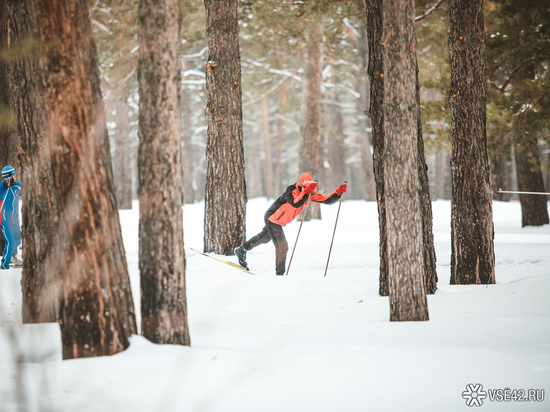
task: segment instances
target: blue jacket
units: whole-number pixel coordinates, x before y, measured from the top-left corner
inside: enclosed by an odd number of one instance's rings
[[[0,205],[2,212],[1,216],[2,220],[2,226],[6,222],[14,223],[18,222],[18,215],[19,197],[22,191],[22,186],[20,182],[15,182],[13,186],[9,187],[3,182],[0,185],[0,202],[2,202]]]

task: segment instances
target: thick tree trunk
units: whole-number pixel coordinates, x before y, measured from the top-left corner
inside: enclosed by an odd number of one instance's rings
[[[139,245],[139,263],[141,279],[141,295],[142,335],[154,343],[190,345],[187,315],[185,273],[185,260],[183,244],[183,181],[180,93],[179,37],[180,15],[178,0],[141,0],[139,10],[139,52],[138,73],[140,102],[139,119],[139,202],[140,206]]]
[[[385,137],[383,103],[384,105],[384,73],[382,49],[382,0],[366,1],[366,10],[368,25],[368,49],[369,53],[368,66],[368,73],[370,81],[370,105],[369,112],[372,125],[373,153],[373,167],[375,179],[379,226],[379,249],[380,259],[379,290],[380,296],[389,296],[387,244],[386,227],[386,199],[384,189],[384,169],[383,154]]]
[[[494,236],[486,131],[485,49],[483,0],[450,0],[450,22],[449,45],[451,68],[451,87],[449,95],[449,103],[452,127],[452,151],[451,162],[452,184],[451,242],[451,284],[482,284],[495,283],[495,262],[493,240]]]
[[[299,165],[300,173],[308,172],[315,179],[319,179],[321,170],[321,142],[320,133],[321,111],[321,81],[323,44],[322,43],[321,23],[316,23],[309,32],[308,42],[305,60],[305,73],[303,77],[301,106],[302,116],[301,133],[300,156]],[[321,219],[321,213],[319,203],[313,202],[309,206],[304,220],[317,219]]]
[[[130,156],[130,137],[129,114],[129,107],[126,100],[127,96],[125,92],[121,90],[121,95],[116,108],[116,135],[115,170],[115,180],[116,184],[118,205],[119,209],[132,209],[132,195],[131,191],[132,183]]]
[[[524,138],[521,145],[516,145],[514,152],[515,154],[516,170],[518,185],[518,191],[537,192],[545,192],[545,188],[542,176],[539,147],[536,139],[530,140]],[[521,204],[522,216],[522,227],[529,226],[541,226],[549,223],[548,204],[548,196],[540,195],[520,194],[519,199]]]
[[[369,29],[368,34],[368,44],[369,56],[368,73],[370,81],[370,106],[369,113],[373,129],[373,166],[376,185],[376,192],[378,208],[380,261],[379,292],[381,296],[389,296],[388,262],[387,245],[387,201],[385,193],[385,166],[383,154],[385,143],[385,127],[386,121],[384,111],[384,84],[387,79],[387,75],[384,71],[384,37],[382,37],[383,22],[382,17],[382,0],[365,2]],[[414,101],[417,108],[416,131],[415,136],[417,140],[416,147],[418,190],[421,208],[422,219],[424,278],[423,282],[427,293],[435,293],[437,278],[435,263],[436,259],[433,238],[431,203],[429,197],[429,187],[425,161],[420,116],[419,89],[416,71],[413,75],[416,80]],[[416,66],[416,55],[414,55],[414,65]],[[416,37],[412,40],[416,43]]]
[[[422,204],[419,194],[421,187],[418,170],[418,114],[416,68],[416,33],[414,19],[414,4],[403,0],[384,0],[382,6],[383,19],[382,38],[386,39],[383,52],[384,62],[384,122],[385,138],[383,155],[385,168],[384,183],[386,197],[388,253],[388,271],[390,298],[390,321],[422,321],[429,320],[424,276]]]
[[[27,155],[21,157],[21,179],[23,187],[22,200],[22,228],[23,264],[21,285],[23,298],[22,307],[22,323],[31,323],[54,322],[58,320],[60,279],[58,273],[60,263],[60,252],[57,234],[59,225],[56,212],[59,210],[58,201],[54,194],[54,185],[52,171],[50,167],[51,151],[48,143],[46,114],[37,56],[32,54],[27,58],[22,58],[13,62],[9,77],[13,80],[10,85],[11,106],[14,110],[13,114],[17,121],[18,134],[21,138],[22,151]],[[10,49],[23,49],[21,42],[33,37],[38,39],[39,35],[36,29],[36,12],[31,16],[28,1],[9,1],[10,39]],[[8,149],[6,163],[11,161]],[[12,139],[3,147],[11,145]],[[1,86],[0,90],[8,91]]]
[[[358,102],[357,109],[357,113],[360,130],[360,143],[362,159],[362,166],[364,170],[365,178],[365,199],[369,201],[376,201],[376,186],[373,168],[373,157],[371,152],[372,140],[372,127],[371,120],[363,113],[368,109],[370,101],[370,95],[369,84],[367,75],[368,65],[368,39],[366,29],[361,27],[360,32],[359,45],[361,57],[361,71],[358,78],[358,90],[361,96]]]
[[[240,56],[238,34],[237,0],[205,0],[206,18],[206,32],[208,40],[209,54],[206,70],[207,103],[206,112],[208,125],[207,138],[207,176],[205,198],[205,215],[204,248],[205,252],[214,252],[226,255],[233,255],[233,249],[243,243],[245,239],[246,191],[242,121],[242,100]]]
[[[269,134],[269,117],[268,102],[267,97],[262,97],[262,129],[264,152],[265,155],[264,170],[265,194],[268,199],[274,198],[273,189],[273,170],[272,155],[270,138]]]
[[[181,90],[182,129],[183,147],[183,173],[184,181],[183,183],[184,203],[194,203],[197,199],[197,195],[195,192],[195,184],[192,139],[193,134],[191,117],[191,94],[188,88],[184,86]],[[185,60],[182,61],[182,71],[186,71],[187,67]]]
[[[282,158],[283,150],[285,139],[285,121],[284,117],[285,113],[286,95],[286,87],[285,83],[282,83],[279,89],[279,108],[278,137],[276,157],[275,176],[274,191],[274,195],[277,196],[285,189],[282,186]]]
[[[61,285],[59,316],[64,359],[113,354],[125,349],[129,344],[128,338],[136,329],[134,310],[118,214],[109,146],[99,80],[99,74],[86,1],[30,0],[24,12],[30,12],[41,43],[57,45],[39,56],[36,75],[40,77],[38,86],[46,86],[40,91],[44,106],[45,130],[41,134],[25,136],[28,156],[29,178],[25,178],[24,205],[29,199],[29,193],[38,193],[41,204],[31,204],[25,211],[24,225],[32,225],[34,218],[30,213],[48,208],[51,214],[45,224],[39,224],[38,235],[44,225],[55,226],[49,249],[45,250],[39,240],[34,247],[24,246],[24,270],[34,270],[34,264],[46,259],[47,269],[58,275]],[[31,231],[23,234],[25,240],[30,241]],[[45,176],[51,179],[51,185],[41,179]],[[39,246],[44,254],[35,254]],[[51,174],[42,173],[49,166]],[[48,191],[47,196],[40,192]]]

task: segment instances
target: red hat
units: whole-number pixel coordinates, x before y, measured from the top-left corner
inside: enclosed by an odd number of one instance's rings
[[[313,183],[314,181],[310,174],[306,172],[301,175],[299,180],[302,185],[305,185],[309,183]]]

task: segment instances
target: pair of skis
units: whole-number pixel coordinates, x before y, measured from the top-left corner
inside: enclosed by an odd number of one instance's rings
[[[257,274],[252,272],[249,270],[244,268],[237,264],[215,257],[199,251],[192,248],[189,249],[192,250],[192,251],[212,259],[230,266],[234,268],[248,273],[252,275],[256,275]]]

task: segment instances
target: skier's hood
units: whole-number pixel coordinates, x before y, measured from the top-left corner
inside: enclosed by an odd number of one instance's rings
[[[309,183],[313,183],[314,181],[310,174],[306,172],[301,175],[299,181],[302,185],[305,185]]]

